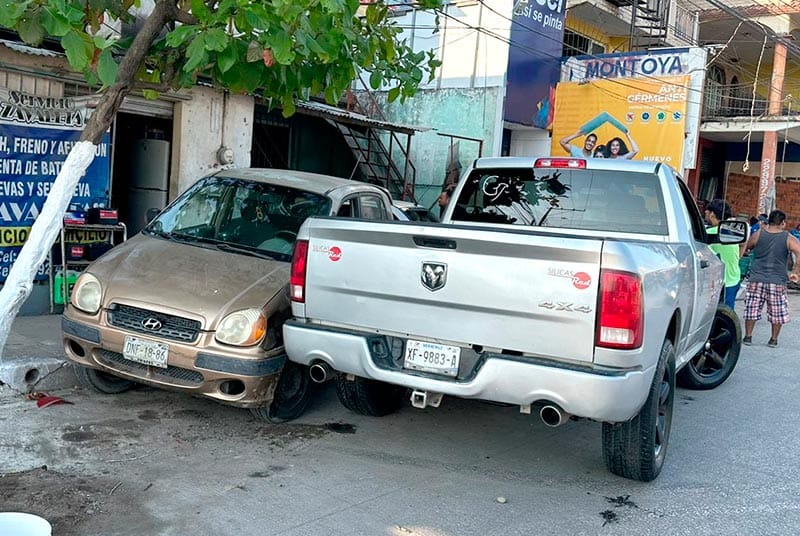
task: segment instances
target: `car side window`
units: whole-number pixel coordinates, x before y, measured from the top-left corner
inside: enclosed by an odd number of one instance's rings
[[[679,186],[685,207],[688,213],[692,228],[693,235],[696,241],[706,242],[706,234],[702,216],[700,214],[693,197],[685,184],[681,178],[677,177],[677,182]]]
[[[390,219],[387,213],[384,205],[380,197],[372,194],[363,194],[359,196],[358,211],[358,217],[363,219],[378,220],[386,220]]]
[[[354,198],[349,198],[344,200],[338,210],[336,216],[341,217],[349,218],[354,217],[355,210],[353,209],[354,205]]]

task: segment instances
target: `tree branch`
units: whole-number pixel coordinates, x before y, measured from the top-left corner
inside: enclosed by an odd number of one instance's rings
[[[178,9],[173,0],[156,0],[154,8],[135,37],[129,49],[123,57],[119,67],[116,80],[104,93],[100,99],[95,110],[90,117],[80,137],[80,141],[89,141],[96,145],[110,126],[125,97],[130,91],[138,71],[144,61],[153,42],[167,23],[176,20]]]
[[[183,10],[177,9],[177,14],[176,12],[175,20],[184,24],[191,25],[195,25],[199,23],[198,19],[190,13]]]

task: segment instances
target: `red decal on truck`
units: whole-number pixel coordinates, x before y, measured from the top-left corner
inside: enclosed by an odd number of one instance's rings
[[[588,288],[591,284],[591,279],[590,275],[584,272],[578,272],[573,275],[572,280],[573,285],[578,289],[584,289]]]
[[[341,249],[337,246],[333,246],[329,248],[328,253],[329,259],[334,262],[336,262],[340,260],[342,255],[342,253]]]

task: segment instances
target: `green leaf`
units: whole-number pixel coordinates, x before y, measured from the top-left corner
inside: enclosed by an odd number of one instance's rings
[[[226,73],[232,66],[236,64],[238,57],[237,50],[235,44],[231,44],[220,53],[217,58],[217,64],[219,68],[221,73]]]
[[[19,2],[13,2],[10,0],[4,0],[0,5],[0,26],[4,26],[10,28],[14,27],[27,8],[30,3],[30,0]]]
[[[369,79],[370,84],[371,88],[375,90],[379,89],[382,83],[383,79],[381,72],[376,70],[371,73]]]
[[[48,7],[43,7],[41,15],[41,21],[44,28],[50,36],[63,37],[71,28],[69,22],[64,16],[59,13],[55,13]]]
[[[295,114],[296,108],[293,98],[290,96],[285,96],[281,99],[282,109],[282,113],[283,117],[287,118]]]
[[[194,16],[201,21],[208,21],[210,14],[208,8],[203,0],[190,0],[191,11]]]
[[[388,93],[388,100],[389,102],[393,102],[397,99],[400,94],[400,88],[401,87],[398,86],[391,88]]]
[[[205,38],[205,45],[207,50],[218,52],[224,51],[229,42],[230,38],[228,34],[221,28],[213,28],[206,33]]]
[[[191,72],[201,65],[207,62],[208,54],[206,50],[204,34],[199,34],[190,44],[187,49],[187,60],[183,67],[183,72]]]
[[[155,100],[159,98],[159,92],[152,90],[146,89],[141,91],[145,99],[150,100]]]
[[[20,36],[25,43],[33,45],[39,45],[45,37],[45,30],[40,21],[38,14],[28,11],[19,21],[16,28]]]
[[[66,53],[68,61],[73,68],[78,71],[83,71],[88,64],[90,58],[87,49],[86,44],[82,37],[74,30],[70,30],[66,35],[61,38],[61,43]]]
[[[284,31],[279,31],[272,35],[270,41],[272,46],[272,50],[275,60],[280,64],[290,64],[294,59],[295,55],[292,49],[293,44],[289,36]]]
[[[197,26],[182,25],[184,26],[179,26],[167,34],[166,39],[167,45],[173,48],[178,48],[193,37],[198,31]]]
[[[97,73],[100,80],[104,86],[110,86],[115,82],[118,70],[118,65],[114,60],[110,51],[111,50],[105,49],[100,55],[97,66]]]

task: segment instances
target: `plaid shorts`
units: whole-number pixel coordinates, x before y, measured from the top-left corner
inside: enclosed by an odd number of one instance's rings
[[[788,302],[786,285],[755,282],[749,282],[747,285],[747,293],[744,318],[745,320],[756,321],[761,319],[761,311],[765,303],[767,304],[767,319],[772,324],[785,324],[789,322]]]

